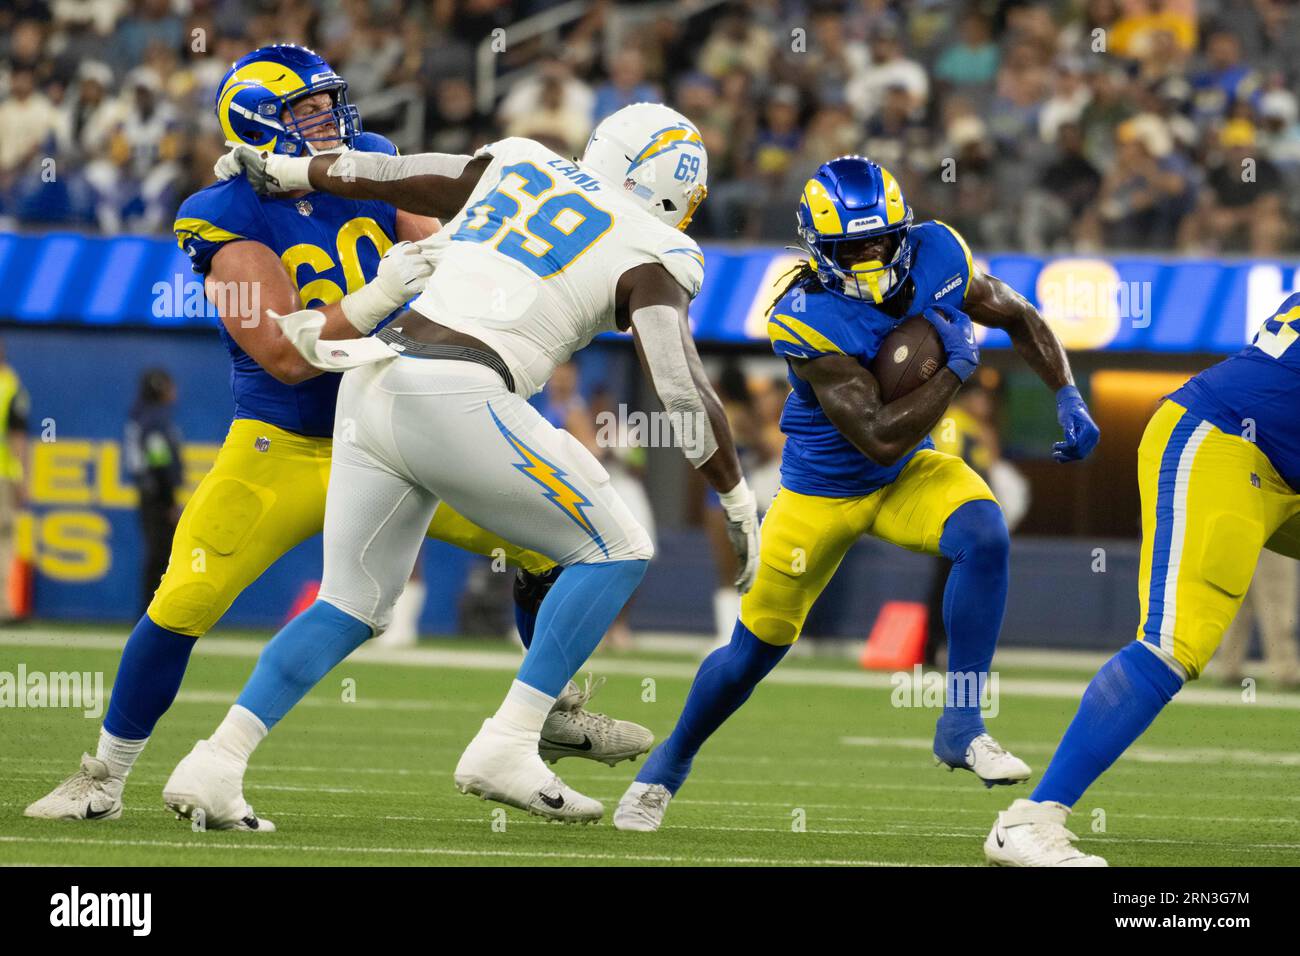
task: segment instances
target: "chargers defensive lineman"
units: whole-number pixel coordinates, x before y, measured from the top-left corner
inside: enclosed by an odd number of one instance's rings
[[[457,788],[552,819],[589,822],[602,816],[602,805],[564,785],[537,756],[539,735],[558,694],[595,647],[641,579],[652,550],[648,536],[613,490],[602,466],[574,437],[548,423],[528,402],[558,366],[600,332],[631,329],[651,383],[677,422],[684,454],[720,495],[739,562],[738,588],[748,590],[758,564],[755,500],[743,479],[726,418],[698,360],[686,312],[703,279],[703,255],[682,231],[706,193],[707,158],[699,132],[685,117],[660,104],[635,104],[608,116],[594,131],[580,163],[563,158],[535,141],[508,137],[471,156],[358,154],[300,160],[240,147],[231,153],[259,189],[315,189],[451,219],[438,238],[440,263],[412,311],[367,343],[317,342],[327,318],[313,309],[283,318],[285,330],[315,363],[356,365],[342,377],[325,530],[325,573],[319,600],[273,638],[239,700],[268,729],[339,660],[369,637],[390,609],[409,570],[429,515],[443,499],[469,518],[551,558],[566,568],[541,605],[535,639],[504,702],[465,750],[454,772]],[[239,797],[224,770],[198,749],[180,763],[164,790],[168,802],[183,808],[222,806]],[[261,735],[246,740],[246,759]]]
[[[1140,617],[1135,640],[1111,658],[1093,678],[1046,772],[1029,799],[1016,800],[998,819],[983,845],[989,862],[1013,866],[1106,866],[1105,859],[1080,851],[1065,824],[1072,808],[1085,791],[1146,729],[1187,680],[1199,677],[1241,606],[1263,548],[1300,559],[1300,406],[1300,294],[1293,294],[1263,323],[1249,347],[1198,375],[1167,397],[1151,418],[1138,449],[1138,472],[1143,530],[1139,570]]]
[[[27,810],[29,816],[65,819],[114,819],[121,815],[122,784],[157,722],[176,696],[195,640],[217,623],[236,597],[285,552],[323,529],[338,376],[311,367],[264,314],[313,307],[326,317],[325,338],[347,338],[367,334],[422,287],[433,266],[409,240],[422,239],[438,228],[437,220],[397,210],[382,201],[349,199],[303,190],[274,197],[259,197],[240,176],[206,187],[184,201],[176,217],[175,233],[221,314],[220,334],[231,355],[235,418],[214,464],[186,506],[175,534],[168,571],[124,649],[95,757],[85,756],[79,771]],[[347,102],[347,83],[314,52],[294,45],[274,45],[254,51],[233,64],[217,90],[216,111],[227,140],[280,156],[352,151],[397,152],[384,137],[361,131],[358,110]],[[653,739],[648,729],[581,710],[586,697],[572,684],[546,728],[547,759],[576,754],[610,762],[646,751]],[[526,644],[554,562],[484,531],[446,507],[438,507],[425,523],[429,535],[486,555],[498,549],[522,568],[517,594],[521,635]],[[269,829],[240,798],[207,817],[209,828]],[[220,758],[242,733],[239,721],[214,735],[211,751]],[[232,302],[257,302],[253,314],[239,315]],[[238,283],[253,295],[226,295]]]
[[[620,802],[613,821],[622,830],[656,830],[703,743],[746,699],[797,639],[810,609],[852,544],[865,533],[916,551],[947,556],[953,563],[944,598],[944,624],[949,637],[948,688],[934,738],[934,755],[948,767],[971,770],[988,786],[1027,780],[1030,768],[1001,747],[984,729],[979,699],[996,645],[1008,590],[1008,534],[1000,509],[985,482],[959,458],[935,451],[928,436],[979,360],[971,320],[1007,331],[1020,354],[1057,396],[1058,416],[1066,437],[1054,447],[1058,461],[1076,460],[1090,453],[1099,435],[1072,380],[1064,349],[1031,304],[997,279],[978,270],[962,237],[940,221],[915,224],[899,184],[887,170],[860,156],[845,156],[822,165],[806,184],[797,212],[799,238],[808,256],[770,312],[768,332],[774,352],[787,360],[792,389],[783,413],[782,485],[762,525],[760,566],[755,586],[744,598],[731,642],[703,661],[673,734],[654,751]],[[879,386],[868,368],[884,337],[906,316],[921,313],[936,327],[947,352],[947,367],[910,393],[882,405]]]

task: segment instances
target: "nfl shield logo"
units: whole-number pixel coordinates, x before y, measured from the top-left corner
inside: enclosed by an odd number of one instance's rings
[[[269,450],[270,444],[270,439],[264,436],[259,436],[255,441],[254,446],[257,451],[265,453]]]
[[[299,213],[304,216],[309,216],[313,213],[313,208],[310,202],[305,199],[301,199],[296,202],[296,207]]]

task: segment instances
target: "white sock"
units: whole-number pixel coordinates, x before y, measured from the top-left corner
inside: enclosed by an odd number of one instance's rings
[[[243,764],[247,764],[254,750],[267,735],[269,731],[258,717],[246,708],[234,704],[210,739],[213,744],[237,756]]]
[[[515,679],[504,701],[493,718],[500,721],[512,729],[539,736],[543,725],[555,702],[555,698]]]
[[[132,740],[116,737],[101,727],[101,731],[96,756],[107,765],[110,775],[115,778],[124,780],[149,739]]]

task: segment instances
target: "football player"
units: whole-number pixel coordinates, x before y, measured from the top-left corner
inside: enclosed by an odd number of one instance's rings
[[[685,117],[660,104],[635,104],[610,115],[594,130],[580,162],[566,159],[533,140],[507,137],[470,156],[435,154],[396,157],[368,154],[296,159],[238,148],[232,154],[259,188],[319,190],[450,219],[441,236],[440,264],[410,312],[358,348],[316,341],[328,318],[310,309],[282,319],[290,338],[317,364],[352,363],[339,392],[338,423],[356,422],[349,436],[338,426],[326,513],[324,578],[318,601],[272,639],[239,699],[252,719],[244,723],[244,757],[322,675],[380,626],[409,572],[427,516],[445,499],[466,517],[551,558],[566,568],[542,603],[535,638],[504,701],[464,751],[453,774],[458,789],[551,819],[574,822],[599,820],[603,805],[567,787],[538,757],[538,740],[555,700],[598,643],[637,585],[653,552],[649,537],[611,486],[607,472],[577,439],[546,421],[525,399],[542,388],[556,367],[601,332],[629,329],[658,396],[682,426],[677,433],[684,454],[720,495],[740,568],[737,587],[746,591],[758,565],[755,500],[741,473],[729,427],[694,347],[686,312],[703,279],[703,255],[683,231],[705,194],[708,161],[699,132]],[[181,761],[163,791],[170,805],[212,814],[241,799],[220,765],[201,746]]]
[[[917,224],[895,177],[864,157],[846,156],[822,165],[804,187],[797,214],[799,239],[808,256],[771,309],[767,329],[774,352],[786,360],[791,389],[780,424],[787,437],[782,456],[781,487],[761,527],[761,563],[754,588],[744,597],[730,643],[703,660],[672,736],[653,752],[618,806],[613,822],[621,829],[655,831],[703,743],[741,705],[798,638],[807,615],[851,545],[865,533],[915,551],[943,555],[953,562],[942,602],[949,649],[945,707],[934,735],[934,754],[948,768],[970,770],[987,785],[1020,783],[1030,776],[1029,766],[1002,748],[986,730],[979,707],[1004,612],[1008,583],[1009,538],[1001,511],[984,480],[959,458],[935,451],[928,435],[979,361],[971,322],[1007,330],[1017,350],[1055,394],[1064,437],[1053,452],[1060,462],[1086,457],[1099,433],[1073,383],[1064,349],[1033,306],[1006,284],[978,270],[962,237],[937,220]],[[922,313],[937,331],[947,353],[946,365],[922,385],[886,404],[869,367],[884,338],[904,317]]]
[[[1243,602],[1262,548],[1297,559],[1300,553],[1300,427],[1295,412],[1300,395],[1300,294],[1293,294],[1263,323],[1249,347],[1198,375],[1167,397],[1147,424],[1137,455],[1143,532],[1139,568],[1139,622],[1134,640],[1105,663],[1090,683],[1044,775],[1029,799],[1017,799],[997,820],[983,847],[990,863],[1013,866],[1106,866],[1104,858],[1082,852],[1066,825],[1071,809],[1093,782],[1126,751],[1188,680],[1199,677]]]
[[[220,335],[231,355],[235,416],[217,458],[184,509],[173,541],[168,571],[124,648],[95,757],[84,755],[79,771],[26,809],[27,816],[64,819],[114,819],[121,815],[123,782],[159,720],[175,697],[196,640],[214,626],[237,596],[282,555],[323,528],[339,374],[324,374],[306,362],[266,315],[313,307],[326,317],[325,339],[365,336],[422,287],[433,266],[413,243],[438,229],[437,219],[396,210],[388,202],[348,199],[304,189],[276,196],[258,196],[243,177],[226,170],[227,179],[202,189],[182,203],[175,222],[176,236],[220,312]],[[348,103],[346,82],[315,52],[293,45],[271,45],[245,55],[227,71],[216,96],[216,111],[227,141],[278,156],[397,151],[384,137],[362,131],[357,109]],[[583,710],[588,694],[572,683],[564,687],[544,734],[547,759],[576,755],[611,763],[646,751],[654,738],[647,729]],[[481,554],[503,554],[521,569],[516,584],[516,615],[525,646],[530,642],[538,605],[557,572],[554,560],[515,546],[473,524],[446,506],[439,506],[424,521],[430,536]],[[212,828],[268,829],[241,800],[226,815],[210,814],[206,824]],[[213,753],[222,755],[226,731],[213,738]]]

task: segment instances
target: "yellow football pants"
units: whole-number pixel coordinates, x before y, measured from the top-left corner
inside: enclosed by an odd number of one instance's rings
[[[1242,437],[1228,434],[1169,400],[1154,413],[1140,444],[1138,462],[1143,532],[1139,578],[1140,620],[1136,636],[1172,656],[1195,679],[1213,655],[1247,593],[1262,547],[1295,557],[1300,539],[1300,497],[1284,482],[1258,446]]]
[[[257,420],[235,419],[209,473],[201,481],[183,511],[172,544],[168,568],[147,612],[153,622],[171,631],[198,637],[214,626],[237,597],[273,563],[299,543],[322,531],[331,459],[331,439],[301,436]],[[474,553],[497,556],[537,574],[555,565],[542,555],[519,548],[469,522],[443,503],[436,511],[426,535]]]
[[[862,497],[833,498],[800,494],[781,488],[761,526],[760,565],[754,587],[741,599],[741,622],[761,640],[772,645],[788,645],[797,640],[810,610],[856,539],[867,534],[914,551],[937,554],[946,519],[960,506],[973,500],[996,500],[984,480],[959,458],[926,448],[915,455],[892,484]]]

